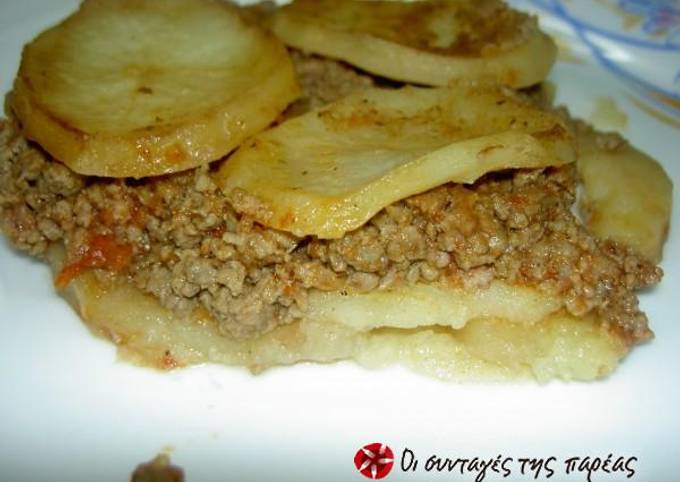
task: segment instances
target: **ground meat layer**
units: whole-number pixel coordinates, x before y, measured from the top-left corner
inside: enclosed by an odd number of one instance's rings
[[[594,311],[636,340],[649,336],[645,315],[639,311],[634,290],[659,282],[662,270],[639,258],[622,245],[593,238],[571,213],[577,177],[573,165],[557,169],[492,173],[471,186],[448,184],[390,205],[360,228],[335,241],[300,237],[263,227],[228,203],[210,178],[207,166],[184,173],[139,181],[102,179],[77,175],[24,139],[14,123],[0,122],[0,227],[18,248],[40,257],[52,242],[63,242],[67,250],[67,267],[56,280],[62,286],[84,269],[95,269],[101,276],[115,270],[173,310],[186,313],[196,310],[209,311],[224,333],[241,338],[253,336],[304,316],[308,289],[366,291],[391,288],[407,283],[447,280],[467,286],[484,286],[494,279],[537,288],[563,301],[564,309],[578,316]]]
[[[357,90],[370,87],[376,84],[374,78],[345,63],[317,56],[305,54],[292,48],[290,52],[297,78],[302,88],[303,96],[289,107],[284,114],[284,118],[289,118],[340,99]]]

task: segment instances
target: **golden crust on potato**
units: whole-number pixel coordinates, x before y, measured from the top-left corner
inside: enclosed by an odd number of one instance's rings
[[[325,107],[289,120],[255,137],[239,149],[218,171],[216,181],[227,195],[237,204],[244,193],[257,199],[257,208],[247,212],[261,223],[273,228],[289,231],[299,236],[314,235],[323,238],[338,238],[363,224],[376,213],[391,203],[449,182],[471,183],[486,173],[511,168],[536,168],[566,164],[575,161],[575,148],[572,136],[559,116],[539,108],[516,95],[496,88],[458,85],[450,88],[430,89],[410,87],[394,90],[376,88],[360,91]]]
[[[44,32],[25,47],[9,106],[23,125],[24,134],[76,172],[87,175],[136,178],[180,171],[219,159],[235,148],[247,137],[266,127],[299,93],[290,58],[283,45],[269,34],[242,21],[236,7],[214,0],[174,0],[159,2],[152,0],[86,0],[77,12],[58,25]]]
[[[274,32],[290,46],[309,52],[345,61],[374,74],[396,80],[425,85],[444,86],[461,79],[486,79],[514,87],[528,86],[544,80],[555,60],[557,49],[551,39],[539,30],[534,18],[507,7],[502,1],[486,0],[472,2],[448,1],[406,2],[339,0],[297,0],[276,13],[272,22]]]

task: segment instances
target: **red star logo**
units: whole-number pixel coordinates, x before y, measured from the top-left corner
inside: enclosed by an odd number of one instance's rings
[[[381,479],[388,475],[393,466],[393,452],[387,445],[379,443],[372,443],[365,446],[358,450],[354,458],[354,462],[357,469],[364,476],[371,479]]]

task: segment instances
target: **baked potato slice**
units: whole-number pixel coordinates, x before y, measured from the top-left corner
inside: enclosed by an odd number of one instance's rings
[[[24,134],[74,171],[85,175],[138,178],[181,171],[219,159],[235,148],[247,137],[266,127],[299,93],[291,61],[284,46],[270,34],[243,21],[236,7],[217,0],[85,0],[78,11],[56,26],[44,32],[25,47],[9,106],[23,125]]]
[[[587,228],[600,238],[609,238],[630,247],[640,255],[657,264],[662,258],[663,247],[669,231],[672,200],[672,182],[663,168],[655,159],[640,151],[616,134],[605,134],[581,124],[578,137],[579,153],[577,165],[583,188],[580,206]]]
[[[573,138],[560,117],[509,91],[488,87],[459,85],[454,88],[433,89],[409,87],[397,90],[374,88],[358,92],[327,106],[287,121],[255,137],[239,149],[216,173],[217,183],[239,208],[267,226],[288,231],[300,236],[314,235],[324,238],[336,238],[360,226],[381,209],[396,201],[449,182],[471,183],[488,172],[514,168],[536,168],[560,165],[576,160]]]
[[[274,32],[290,46],[312,53],[345,61],[371,73],[395,80],[433,86],[445,86],[458,79],[485,79],[515,87],[525,87],[544,80],[555,61],[557,50],[551,39],[540,31],[534,18],[510,8],[499,0],[472,1],[468,0],[404,2],[343,0],[296,0],[275,14],[272,23]]]

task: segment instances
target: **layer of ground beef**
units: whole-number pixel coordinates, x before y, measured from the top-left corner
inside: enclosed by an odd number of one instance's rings
[[[62,242],[67,249],[67,267],[56,282],[63,285],[85,268],[101,273],[116,271],[169,308],[185,314],[197,309],[207,310],[219,323],[224,333],[239,338],[251,337],[303,317],[309,289],[363,292],[414,283],[446,280],[466,286],[485,286],[494,279],[537,288],[561,300],[567,312],[580,316],[595,310],[606,322],[621,328],[633,339],[642,339],[650,333],[634,291],[660,281],[662,271],[617,243],[596,239],[587,232],[572,213],[576,183],[574,166],[541,170],[503,172],[487,175],[473,185],[447,184],[387,206],[362,227],[336,240],[298,237],[261,226],[229,204],[210,178],[209,166],[174,175],[142,180],[117,180],[79,176],[23,138],[15,123],[0,122],[0,226],[17,248],[41,257],[51,243]]]

